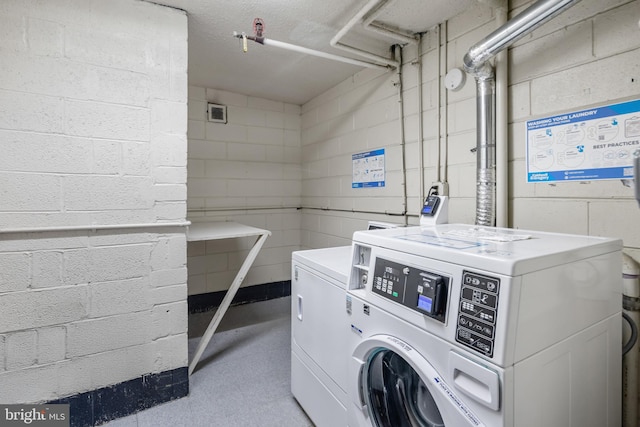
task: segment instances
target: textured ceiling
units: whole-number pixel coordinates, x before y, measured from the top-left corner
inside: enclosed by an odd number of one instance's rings
[[[265,46],[249,41],[247,53],[242,52],[241,41],[233,36],[234,31],[253,34],[253,19],[260,17],[264,22],[264,37],[342,56],[363,59],[330,46],[329,41],[351,18],[368,3],[364,0],[164,0],[153,0],[153,2],[185,10],[188,16],[189,32],[189,85],[208,87],[297,104],[304,103],[362,69],[356,66],[269,46]],[[423,32],[459,13],[476,2],[476,0],[391,0],[375,20],[411,32]],[[358,24],[344,37],[343,42],[385,56],[396,41],[371,31],[366,31]]]

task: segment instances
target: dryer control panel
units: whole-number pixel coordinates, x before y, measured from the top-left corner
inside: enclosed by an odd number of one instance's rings
[[[372,288],[373,292],[441,322],[445,322],[449,285],[449,278],[442,275],[402,264],[381,258],[376,258]]]

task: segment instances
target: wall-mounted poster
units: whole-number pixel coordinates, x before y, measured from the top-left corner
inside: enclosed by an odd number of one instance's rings
[[[633,179],[633,159],[635,150],[640,149],[640,99],[627,102],[605,106],[534,120],[527,122],[527,182],[585,181],[611,179]]]
[[[352,155],[352,188],[385,187],[385,149],[379,149],[377,150],[365,152]]]

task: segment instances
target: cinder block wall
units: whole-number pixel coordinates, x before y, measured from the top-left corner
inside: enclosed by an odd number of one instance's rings
[[[403,181],[399,98],[396,85],[398,78],[397,73],[365,69],[302,106],[302,203],[304,207],[302,234],[302,246],[310,248],[349,245],[354,231],[366,228],[367,220],[380,220],[392,222],[404,221],[402,217],[394,218],[383,213],[401,213],[406,209],[403,205]],[[352,189],[352,155],[380,148],[385,148],[385,187],[376,188]],[[370,213],[351,213],[352,210]]]
[[[296,105],[209,88],[191,86],[189,90],[188,163],[188,216],[191,221],[234,221],[268,230],[272,232],[243,282],[243,287],[290,280],[291,251],[299,249],[301,218],[299,211],[301,191],[300,107]],[[256,238],[246,238],[204,242],[190,242],[188,249],[189,295],[223,291],[227,289]],[[206,121],[207,102],[227,105],[227,123],[215,123]]]
[[[526,121],[537,117],[640,98],[639,74],[640,36],[637,1],[611,0],[583,0],[516,43],[509,51],[509,225],[513,227],[623,238],[628,253],[640,260],[640,211],[629,187],[624,187],[619,180],[549,184],[527,184],[525,175]],[[398,98],[392,83],[398,79],[391,73],[380,75],[366,69],[302,106],[303,182],[303,206],[378,212],[382,215],[310,210],[303,210],[302,243],[304,247],[323,247],[348,242],[354,228],[362,225],[365,218],[398,222],[397,217],[383,214],[400,210],[402,189],[398,177],[400,157],[397,107],[391,106]],[[446,92],[442,85],[443,76],[453,67],[462,67],[462,58],[469,48],[497,27],[493,10],[484,4],[479,4],[447,22],[441,37],[437,27],[425,34],[422,43],[422,112],[418,111],[417,68],[412,63],[418,53],[415,47],[404,48],[403,86],[407,176],[408,212],[415,215],[419,212],[418,113],[424,118],[424,183],[426,190],[438,177],[438,158],[440,162],[440,179],[446,179],[450,186],[449,222],[473,223],[475,219],[475,183],[476,155],[470,151],[475,147],[475,83],[471,77],[459,92]],[[351,189],[351,154],[378,147],[387,149],[387,188],[369,190]],[[510,2],[510,17],[514,16],[533,2],[520,0]]]
[[[128,0],[94,2],[71,0],[63,2],[5,1],[0,7],[0,198],[0,403],[36,403],[71,396],[155,373],[187,367],[186,244],[183,226],[152,226],[186,221],[187,19],[183,12],[144,2]],[[111,226],[108,230],[68,230],[64,227]],[[152,225],[148,228],[120,228],[129,224]],[[38,232],[42,227],[62,227],[59,231]]]

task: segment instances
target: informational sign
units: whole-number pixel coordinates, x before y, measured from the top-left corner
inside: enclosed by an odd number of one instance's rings
[[[627,102],[605,106],[529,121],[527,123],[527,182],[583,181],[613,179],[633,179],[633,155],[635,150],[640,149],[640,99]]]
[[[385,187],[385,149],[379,149],[373,151],[365,152],[352,155],[352,188]]]

